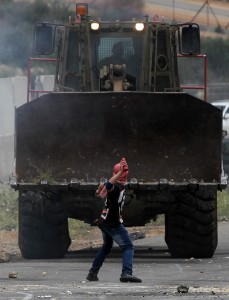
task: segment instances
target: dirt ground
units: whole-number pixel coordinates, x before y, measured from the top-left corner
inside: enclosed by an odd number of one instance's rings
[[[15,231],[0,231],[0,263],[3,262],[13,261],[21,258],[20,251],[18,245],[18,233],[15,229]],[[100,230],[96,227],[90,227],[89,230],[83,231],[83,234],[78,234],[74,236],[71,236],[72,240],[71,246],[69,247],[69,251],[72,251],[89,248],[92,248],[100,246],[102,242]],[[137,239],[147,237],[151,237],[159,235],[164,234],[164,225],[148,225],[143,227],[133,227],[128,229],[133,239]]]
[[[77,236],[74,238],[72,238],[72,243],[69,249],[71,251],[83,249],[88,248],[93,248],[101,245],[102,243],[101,231],[96,227],[92,227],[82,236]],[[133,240],[138,239],[146,237],[151,237],[159,235],[164,234],[164,226],[160,225],[162,226],[146,225],[148,226],[139,227],[135,227],[127,228]]]

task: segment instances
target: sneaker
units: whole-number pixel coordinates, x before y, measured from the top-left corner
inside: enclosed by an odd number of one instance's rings
[[[88,281],[99,281],[99,279],[97,275],[97,274],[90,272],[89,272],[86,278]]]
[[[143,281],[139,278],[135,276],[128,274],[121,274],[120,281],[123,282],[132,282],[139,283]]]

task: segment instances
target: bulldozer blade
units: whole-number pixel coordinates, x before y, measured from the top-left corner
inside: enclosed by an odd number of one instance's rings
[[[38,178],[59,181],[68,181],[74,178],[78,181],[91,182],[99,182],[101,177],[110,178],[114,164],[120,161],[122,157],[126,157],[129,167],[129,178],[135,178],[139,181],[148,182],[161,179],[172,180],[176,182],[193,179],[206,182],[220,181],[221,167],[221,143],[222,125],[221,112],[210,104],[184,93],[117,92],[93,92],[89,93],[57,93],[47,94],[21,106],[16,111],[16,171],[19,181],[33,181]]]

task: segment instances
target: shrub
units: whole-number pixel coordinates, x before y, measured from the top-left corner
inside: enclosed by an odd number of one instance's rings
[[[218,199],[217,203],[218,217],[219,220],[225,220],[229,219],[229,190],[228,188],[222,191],[223,192],[218,192]]]
[[[17,229],[18,225],[18,202],[17,200],[18,196],[18,192],[16,192],[12,189],[7,186],[2,185],[1,187],[0,185],[0,230],[10,230]]]
[[[9,187],[2,184],[0,187],[0,230],[4,230],[8,231],[18,229],[18,193]],[[221,220],[229,219],[229,188],[220,192],[219,190],[218,195],[217,207],[218,213],[218,219]],[[82,236],[86,235],[88,230],[90,230],[90,225],[78,220],[69,219],[69,230],[71,236]],[[163,218],[159,218],[160,222],[157,222],[157,226],[163,223]]]

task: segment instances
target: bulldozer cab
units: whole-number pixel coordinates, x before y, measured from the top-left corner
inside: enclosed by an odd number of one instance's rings
[[[140,22],[133,21],[127,22],[95,22],[85,16],[80,21],[63,25],[59,25],[44,23],[37,23],[35,26],[34,39],[34,53],[41,55],[53,54],[55,37],[57,35],[56,42],[58,46],[56,50],[58,59],[55,86],[55,91],[152,91],[156,92],[173,91],[179,91],[180,87],[179,85],[176,55],[178,49],[182,55],[194,55],[199,54],[200,50],[199,29],[198,25],[189,23],[177,25],[170,25],[165,23],[149,22],[147,20]]]

